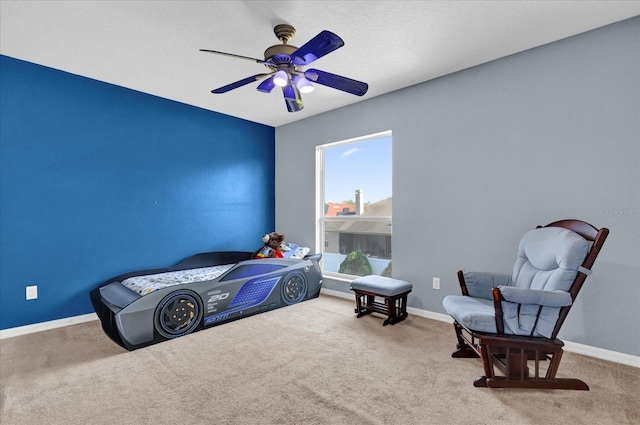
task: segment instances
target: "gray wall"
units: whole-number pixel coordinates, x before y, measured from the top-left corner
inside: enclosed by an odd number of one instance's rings
[[[413,282],[409,306],[444,314],[441,302],[445,295],[460,293],[455,273],[459,268],[511,272],[519,239],[530,228],[560,219],[579,218],[612,232],[559,336],[569,341],[638,356],[640,353],[640,77],[640,17],[628,20],[304,120],[276,128],[276,230],[285,234],[288,240],[315,248],[315,146],[386,130],[393,130],[393,275]],[[349,293],[347,282],[325,280],[325,287]],[[441,291],[431,289],[431,277],[441,277]]]

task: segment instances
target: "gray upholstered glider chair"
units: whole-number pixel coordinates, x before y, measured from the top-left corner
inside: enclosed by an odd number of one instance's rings
[[[451,356],[460,358],[481,357],[484,365],[484,375],[477,378],[473,385],[477,387],[508,387],[589,390],[588,386],[582,380],[556,377],[563,350],[563,342],[556,337],[600,250],[609,232],[606,228],[597,229],[590,224],[577,220],[561,220],[532,230],[526,233],[520,242],[512,275],[482,272],[458,271],[462,295],[448,295],[443,301],[444,308],[453,319],[458,342],[457,349]],[[549,360],[546,371],[539,366]],[[497,376],[494,366],[503,374]],[[528,369],[533,366],[533,375]]]

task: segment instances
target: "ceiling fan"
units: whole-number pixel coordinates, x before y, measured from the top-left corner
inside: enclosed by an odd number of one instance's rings
[[[368,91],[368,84],[342,76],[315,69],[304,69],[316,60],[343,46],[344,42],[339,36],[325,29],[300,48],[288,44],[295,34],[295,27],[285,24],[281,24],[274,27],[274,33],[283,44],[274,45],[266,49],[264,53],[264,60],[230,53],[206,49],[200,49],[200,51],[220,54],[237,58],[250,60],[265,65],[271,72],[257,74],[213,90],[213,94],[221,94],[257,81],[264,80],[256,87],[259,92],[270,93],[276,85],[282,88],[286,105],[289,112],[296,112],[303,109],[301,94],[310,92],[314,89],[312,82],[359,96],[363,96]]]

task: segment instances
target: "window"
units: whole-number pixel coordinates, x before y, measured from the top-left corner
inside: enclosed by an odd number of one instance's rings
[[[389,131],[381,133],[323,145],[317,147],[318,193],[317,199],[318,223],[318,245],[323,255],[323,273],[328,276],[349,278],[371,274],[391,276],[392,200],[392,135]]]

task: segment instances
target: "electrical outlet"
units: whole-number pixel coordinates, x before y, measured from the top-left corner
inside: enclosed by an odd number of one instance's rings
[[[440,288],[440,278],[438,277],[433,277],[433,289],[439,290]]]
[[[38,298],[38,294],[37,285],[32,285],[34,286],[27,286],[26,289],[26,300],[31,300],[36,299]]]

